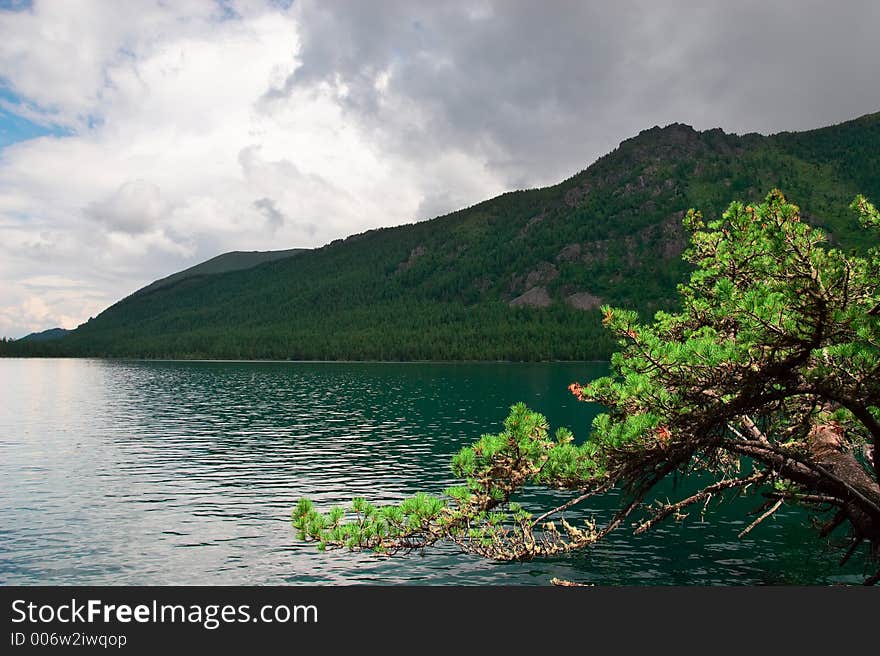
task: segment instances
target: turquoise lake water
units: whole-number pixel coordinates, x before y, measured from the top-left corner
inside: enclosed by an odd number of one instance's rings
[[[290,510],[301,496],[308,495],[324,508],[360,495],[377,502],[396,500],[420,490],[438,492],[454,481],[447,465],[452,454],[484,433],[497,431],[511,404],[520,400],[547,415],[552,427],[567,425],[582,439],[597,408],[576,401],[565,388],[573,381],[586,381],[605,372],[604,363],[517,364],[180,362],[0,359],[0,584],[500,584],[547,584],[553,576],[598,584],[820,584],[861,581],[862,561],[837,568],[839,553],[817,538],[802,510],[785,509],[740,541],[736,535],[753,519],[744,513],[760,503],[756,498],[708,510],[703,522],[698,509],[682,524],[668,524],[639,537],[624,529],[590,550],[551,560],[500,564],[461,554],[451,544],[392,559],[345,552],[320,553],[311,545],[298,542],[289,522]],[[619,500],[613,495],[594,502],[585,512],[605,517]]]

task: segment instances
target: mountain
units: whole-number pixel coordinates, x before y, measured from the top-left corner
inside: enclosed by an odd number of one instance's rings
[[[143,294],[169,287],[185,279],[247,269],[263,263],[290,257],[307,249],[288,249],[275,251],[234,251],[222,254],[189,268],[156,281],[139,290],[134,294]]]
[[[61,338],[68,334],[71,331],[58,327],[38,332],[31,333],[19,339],[19,341],[25,341],[38,342],[56,340]]]
[[[858,192],[880,201],[880,113],[830,127],[797,133],[735,135],[716,129],[700,132],[680,123],[642,131],[576,175],[552,187],[511,192],[436,219],[396,227],[372,230],[307,251],[240,270],[194,276],[175,274],[117,303],[64,338],[41,347],[50,354],[140,357],[316,359],[585,359],[605,358],[616,346],[601,326],[600,303],[636,308],[647,318],[659,309],[676,307],[676,285],[688,272],[680,256],[688,240],[681,219],[691,206],[715,216],[733,200],[760,201],[775,186],[802,207],[804,219],[827,229],[835,246],[862,249],[874,238],[860,229],[848,206]]]

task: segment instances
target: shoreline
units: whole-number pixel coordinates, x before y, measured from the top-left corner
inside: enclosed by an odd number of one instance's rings
[[[329,360],[310,359],[298,360],[288,359],[282,360],[270,359],[174,358],[143,358],[92,356],[0,356],[0,360],[92,360],[124,362],[217,363],[259,363],[320,364],[509,364],[514,365],[523,364],[592,364],[607,363],[611,359],[573,360],[419,360]]]

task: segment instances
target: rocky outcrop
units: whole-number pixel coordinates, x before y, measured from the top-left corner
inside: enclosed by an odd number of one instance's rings
[[[533,287],[521,295],[509,302],[510,307],[529,307],[542,308],[550,306],[552,301],[546,288],[542,286]]]
[[[645,248],[655,249],[664,260],[679,258],[688,244],[689,236],[683,224],[684,211],[677,211],[659,223],[647,226],[634,233],[617,239],[624,244],[623,255],[626,266],[631,268],[637,266]],[[558,263],[570,263],[581,262],[587,266],[606,261],[615,240],[604,239],[579,244],[568,244],[555,256]],[[653,201],[648,201],[645,211],[653,211]]]
[[[525,237],[528,233],[545,219],[545,212],[541,212],[541,213],[530,218],[522,228],[520,231],[518,236],[521,238]]]
[[[589,310],[597,308],[601,306],[603,302],[601,298],[587,292],[578,292],[568,295],[565,299],[566,304],[576,309],[583,310]]]
[[[543,261],[538,264],[536,268],[527,274],[525,281],[526,288],[529,288],[541,285],[545,285],[559,276],[559,272],[555,266],[548,262]]]
[[[514,296],[520,295],[535,287],[543,287],[559,276],[559,272],[555,265],[549,262],[543,261],[538,263],[533,270],[525,274],[512,274],[506,293],[507,298]]]
[[[564,247],[556,257],[556,260],[560,262],[575,262],[580,259],[582,251],[583,250],[580,244],[575,243],[573,244],[569,244]]]
[[[567,191],[564,197],[565,204],[570,207],[576,207],[584,202],[593,189],[593,185],[591,181],[586,181],[581,184]]]
[[[397,273],[400,273],[409,270],[414,265],[416,261],[426,253],[426,249],[423,245],[419,245],[412,249],[408,258],[398,266]]]

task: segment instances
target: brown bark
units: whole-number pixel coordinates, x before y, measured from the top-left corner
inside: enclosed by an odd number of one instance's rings
[[[880,487],[875,479],[868,474],[854,455],[844,449],[843,432],[839,423],[814,425],[807,440],[807,444],[815,463],[872,502],[876,506],[880,506]],[[857,495],[850,494],[843,497],[845,502],[842,509],[847,515],[855,528],[858,535],[867,539],[876,544],[880,542],[880,519],[876,512],[872,512]]]
[[[852,454],[844,450],[840,427],[836,424],[816,425],[812,430],[807,442],[810,451],[807,457],[788,454],[776,447],[756,441],[736,441],[725,446],[733,452],[751,457],[784,476],[812,491],[837,499],[841,510],[852,525],[857,536],[867,540],[876,545],[880,545],[880,487]]]

